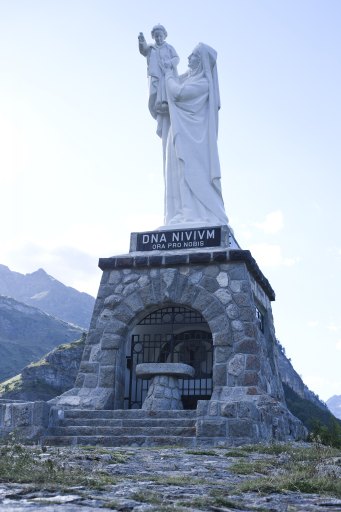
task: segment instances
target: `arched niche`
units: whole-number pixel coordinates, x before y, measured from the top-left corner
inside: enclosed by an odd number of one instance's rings
[[[212,378],[213,356],[212,335],[207,323],[201,314],[196,310],[178,305],[166,305],[150,312],[139,320],[132,331],[126,347],[126,364],[124,409],[140,409],[148,391],[149,381],[145,379],[136,378],[135,365],[142,363],[164,363],[169,362],[190,364],[195,370],[194,377],[182,379],[182,400],[184,409],[195,409],[198,400],[209,400],[212,393]]]

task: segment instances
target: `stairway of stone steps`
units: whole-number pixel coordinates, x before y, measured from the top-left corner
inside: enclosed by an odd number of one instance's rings
[[[141,410],[87,410],[67,409],[63,411],[63,416],[54,421],[54,425],[49,427],[47,434],[43,440],[43,444],[53,446],[78,445],[122,446],[178,446],[193,447],[196,443],[196,411],[192,410],[174,411],[161,411],[153,412]]]

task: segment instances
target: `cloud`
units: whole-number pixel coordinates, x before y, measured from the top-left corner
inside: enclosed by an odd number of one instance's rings
[[[328,381],[324,378],[318,375],[309,375],[309,374],[304,376],[303,380],[310,390],[317,394],[317,389],[321,390],[322,389],[327,388],[330,386],[330,382]],[[331,396],[328,391],[327,391],[324,396]]]
[[[307,323],[308,327],[314,328],[318,326],[319,324],[319,322],[315,320],[311,320],[313,321],[308,321]]]
[[[318,394],[322,400],[327,401],[331,396],[339,394],[339,390],[341,389],[341,381],[339,377],[334,378],[332,375],[331,378],[326,378],[320,375],[312,374],[306,374],[303,379],[305,383],[309,389],[316,393],[318,389],[319,390]]]
[[[278,210],[277,211],[271,212],[266,216],[264,221],[260,223],[255,223],[254,225],[263,232],[267,234],[275,234],[282,230],[284,223],[284,217],[282,211]]]
[[[250,250],[257,261],[261,266],[270,267],[289,266],[293,266],[301,260],[297,257],[285,257],[282,253],[282,249],[280,245],[272,244],[262,243],[260,244],[254,244],[250,246]]]
[[[341,339],[337,341],[335,347],[336,345],[336,349],[339,351],[341,351]]]
[[[333,322],[330,322],[327,327],[328,330],[332,332],[336,332],[341,328]]]

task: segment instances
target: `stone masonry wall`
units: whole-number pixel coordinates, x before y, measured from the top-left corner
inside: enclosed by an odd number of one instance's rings
[[[273,438],[275,429],[279,432],[278,439],[298,435],[290,423],[295,424],[285,406],[283,391],[279,377],[274,347],[275,340],[270,301],[274,299],[274,293],[248,251],[234,250],[225,250],[165,256],[137,257],[118,257],[99,261],[103,274],[86,344],[75,387],[54,401],[60,406],[68,406],[99,409],[110,408],[118,409],[123,408],[126,346],[133,328],[141,319],[155,309],[170,305],[179,305],[197,310],[205,319],[212,333],[214,353],[213,370],[213,399],[198,405],[198,437],[222,439],[233,435],[247,441]],[[264,317],[264,328],[262,333],[256,314],[256,304],[261,307]],[[273,419],[273,415],[278,416],[278,421]]]

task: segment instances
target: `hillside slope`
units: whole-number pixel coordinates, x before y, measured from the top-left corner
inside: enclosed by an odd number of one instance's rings
[[[53,317],[43,312],[38,309],[27,305],[8,297],[0,296],[0,382],[17,374],[23,368],[30,363],[38,360],[45,354],[53,348],[62,343],[67,343],[80,338],[83,330],[80,328]]]
[[[71,287],[66,286],[46,273],[42,268],[34,272],[26,275],[16,272],[11,271],[8,267],[0,264],[0,295],[8,296],[31,306],[36,307],[49,314],[66,322],[74,324],[88,330],[95,300],[92,296],[78,291]]]
[[[277,353],[278,367],[281,380],[283,384],[285,384],[297,394],[301,399],[310,401],[316,406],[324,410],[328,410],[327,405],[319,399],[319,397],[307,387],[300,376],[293,367],[290,360],[286,357],[284,348],[278,343],[276,347],[277,349]]]
[[[85,334],[79,340],[58,346],[37,362],[31,364],[25,367],[21,373],[0,384],[0,398],[31,401],[42,400],[46,401],[66,391],[72,387],[76,378],[85,342]]]

